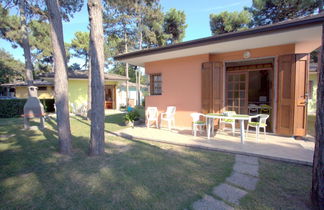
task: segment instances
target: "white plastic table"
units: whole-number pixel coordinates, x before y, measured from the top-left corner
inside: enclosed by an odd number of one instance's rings
[[[239,120],[240,122],[240,131],[241,143],[244,144],[245,136],[244,125],[244,121],[253,118],[257,117],[256,116],[242,115],[238,115],[226,116],[222,114],[214,113],[210,113],[205,115],[207,123],[207,136],[209,140],[210,138],[210,134],[211,132],[213,136],[214,134],[214,120],[217,119],[224,119]]]

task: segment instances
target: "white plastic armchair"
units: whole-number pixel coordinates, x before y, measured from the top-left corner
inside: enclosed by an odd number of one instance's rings
[[[260,128],[263,128],[264,132],[264,136],[266,139],[266,129],[267,125],[266,122],[269,117],[269,115],[267,114],[258,114],[260,115],[256,115],[250,118],[247,126],[247,130],[246,135],[247,135],[249,131],[249,127],[254,127],[256,131],[256,139],[259,140],[259,136]],[[252,118],[259,118],[258,122],[252,122]]]
[[[151,122],[155,122],[156,128],[158,128],[158,111],[157,107],[147,107],[145,115],[146,117],[147,128],[149,128],[151,124]]]
[[[161,121],[160,128],[161,126],[163,121],[167,121],[168,125],[168,129],[171,130],[172,123],[173,123],[173,127],[175,127],[175,117],[176,107],[174,106],[168,106],[166,112],[162,113],[161,114]]]
[[[221,128],[222,126],[224,130],[224,127],[226,124],[231,125],[232,130],[232,134],[234,137],[235,133],[235,119],[220,119],[220,125],[222,125]],[[224,114],[224,115],[228,117],[230,117],[237,114],[236,113],[235,111],[226,111],[222,113]]]
[[[75,104],[74,103],[70,103],[71,109],[71,113],[76,114],[77,114],[77,109]],[[56,107],[55,106],[55,108],[56,108]]]
[[[206,116],[201,113],[191,113],[192,121],[193,119],[192,126],[192,131],[194,136],[196,136],[197,130],[198,130],[201,135],[203,128],[203,126],[207,126],[206,121],[202,121],[201,118]]]

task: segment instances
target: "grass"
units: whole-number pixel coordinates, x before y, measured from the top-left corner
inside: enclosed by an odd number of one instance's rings
[[[312,168],[310,167],[297,165],[275,161],[261,159],[259,160],[260,166],[260,179],[256,189],[241,200],[240,205],[241,203],[240,209],[261,209],[259,210],[268,209],[310,209],[311,205],[309,197],[310,193]]]
[[[212,187],[221,183],[230,175],[234,159],[232,155],[222,153],[194,150],[182,147],[159,145],[152,145],[142,142],[133,142],[122,138],[107,136],[105,155],[98,157],[87,157],[89,127],[88,122],[78,117],[71,117],[71,125],[73,137],[73,154],[70,158],[57,153],[58,147],[57,135],[55,131],[56,122],[52,119],[47,121],[47,128],[42,131],[22,131],[22,119],[0,119],[0,135],[15,135],[8,138],[1,138],[0,143],[0,198],[1,208],[13,208],[60,209],[64,208],[79,209],[93,208],[102,209],[182,209],[190,206],[192,202],[198,199],[205,193],[211,191]],[[122,128],[120,116],[115,115],[107,117],[105,130]]]
[[[65,208],[76,209],[179,209],[190,208],[192,203],[200,198],[205,194],[211,194],[213,187],[223,182],[231,174],[234,161],[233,155],[224,153],[192,149],[151,142],[136,142],[117,137],[107,136],[106,142],[105,155],[98,157],[91,157],[87,156],[89,136],[89,122],[79,117],[71,117],[71,126],[73,138],[73,153],[70,157],[59,155],[58,150],[58,144],[55,121],[51,118],[46,123],[46,128],[42,131],[22,131],[23,122],[20,118],[6,119],[0,119],[0,136],[6,135],[6,138],[0,137],[0,197],[1,209],[61,209]],[[260,159],[260,180],[255,191],[251,192],[241,200],[241,205],[235,209],[308,209],[310,205],[308,197],[311,184],[311,167],[302,166],[275,161]],[[107,132],[123,129],[123,114],[114,114],[106,117],[105,126]]]

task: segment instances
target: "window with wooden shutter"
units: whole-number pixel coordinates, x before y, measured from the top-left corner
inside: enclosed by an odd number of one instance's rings
[[[162,76],[159,72],[159,74],[151,74],[150,77],[150,95],[162,95]]]

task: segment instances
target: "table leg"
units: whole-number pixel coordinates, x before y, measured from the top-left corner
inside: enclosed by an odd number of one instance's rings
[[[244,120],[240,120],[240,131],[241,139],[241,143],[244,144],[245,137],[244,126]]]
[[[215,119],[212,118],[211,121],[211,128],[212,136],[216,135],[214,133],[214,123]]]
[[[210,120],[211,119],[207,118],[207,138],[210,139]]]

